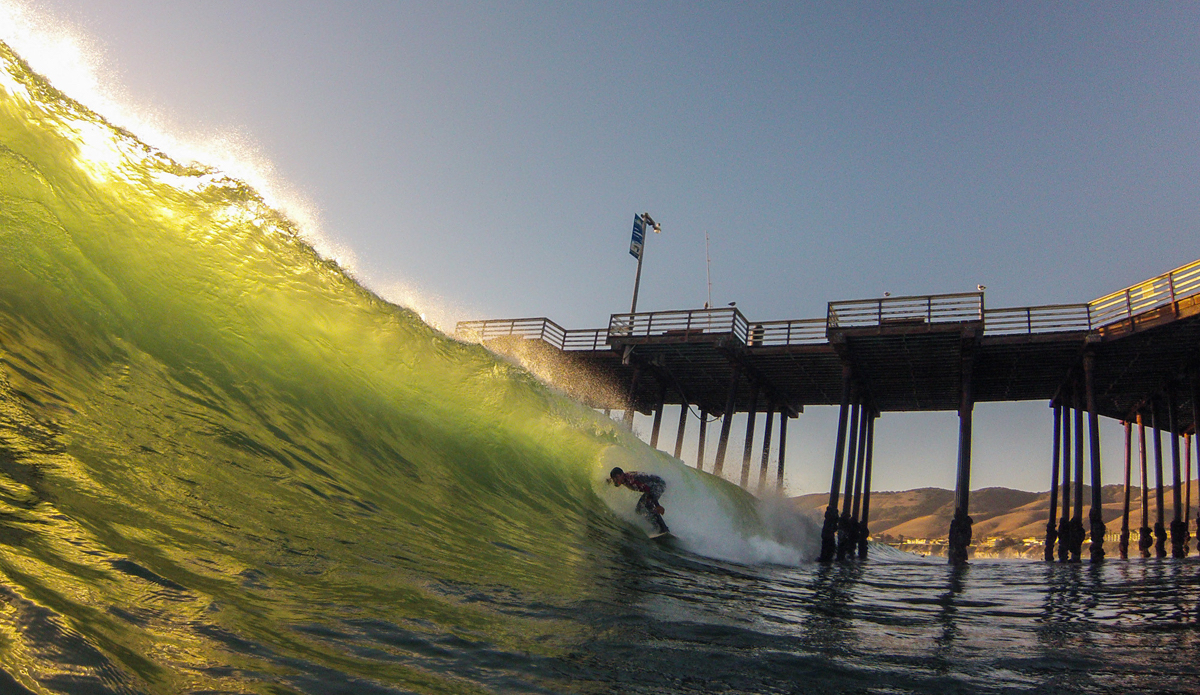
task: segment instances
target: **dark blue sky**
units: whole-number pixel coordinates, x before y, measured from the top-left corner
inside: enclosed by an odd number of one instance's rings
[[[411,297],[436,320],[545,315],[570,328],[598,327],[629,305],[635,262],[627,253],[631,216],[648,210],[664,228],[648,242],[639,309],[699,308],[706,300],[704,232],[711,234],[713,304],[735,301],[750,319],[819,317],[829,300],[973,290],[981,282],[992,307],[1086,301],[1200,257],[1196,236],[1200,199],[1200,3],[468,3],[233,1],[42,0],[40,8],[86,40],[103,64],[102,78],[134,113],[157,112],[164,129],[192,140],[233,131],[318,211],[324,235],[353,252],[355,273],[387,297]],[[1041,404],[979,407],[974,484],[1046,488],[1049,414]],[[895,461],[877,472],[880,487],[952,486],[956,417],[949,415],[884,417],[879,428],[881,451]],[[793,492],[823,489],[832,449],[831,415],[815,408],[790,431]],[[1120,467],[1115,424],[1105,440],[1109,481]]]

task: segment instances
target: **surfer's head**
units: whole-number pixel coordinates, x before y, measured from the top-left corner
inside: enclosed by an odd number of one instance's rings
[[[619,467],[614,467],[610,472],[609,481],[615,485],[620,485],[624,476],[624,471]]]

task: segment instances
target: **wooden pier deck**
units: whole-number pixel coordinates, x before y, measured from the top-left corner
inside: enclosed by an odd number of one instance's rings
[[[589,399],[589,406],[652,413],[661,404],[689,404],[714,414],[724,413],[735,369],[741,373],[735,386],[734,411],[746,413],[760,388],[759,407],[771,401],[797,415],[807,405],[838,405],[841,399],[844,367],[848,367],[867,401],[879,412],[914,411],[953,411],[959,408],[965,366],[973,371],[975,402],[1050,400],[1081,370],[1084,351],[1093,350],[1096,361],[1097,407],[1101,416],[1126,420],[1169,380],[1183,381],[1200,356],[1200,267],[1199,261],[1087,303],[994,309],[984,307],[984,293],[897,297],[830,302],[825,318],[750,321],[736,308],[613,314],[606,329],[566,330],[546,317],[459,322],[455,334],[504,350],[512,340],[538,341],[568,363],[618,385]],[[1184,429],[1194,429],[1190,393],[1182,393],[1176,404],[1178,421]]]

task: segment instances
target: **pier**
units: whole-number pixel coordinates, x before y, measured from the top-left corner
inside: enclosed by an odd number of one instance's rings
[[[680,458],[689,407],[700,411],[698,467],[705,466],[708,416],[721,418],[711,471],[721,476],[729,465],[728,443],[734,415],[747,412],[747,428],[738,479],[747,488],[753,464],[755,418],[766,417],[757,488],[765,489],[773,439],[777,439],[776,486],[782,486],[787,424],[811,405],[839,405],[839,420],[820,560],[866,556],[875,419],[890,411],[957,411],[960,421],[954,516],[949,532],[950,562],[965,562],[971,539],[969,508],[972,410],[977,402],[1048,401],[1054,421],[1053,455],[1048,463],[1052,495],[1046,542],[1047,557],[1077,562],[1090,533],[1089,559],[1101,561],[1106,530],[1101,514],[1099,417],[1126,422],[1126,489],[1129,483],[1133,429],[1138,431],[1144,454],[1147,427],[1157,473],[1158,518],[1153,529],[1145,519],[1138,535],[1142,544],[1153,534],[1158,555],[1184,556],[1190,536],[1181,496],[1183,458],[1191,478],[1191,453],[1200,414],[1200,260],[1086,303],[1009,308],[986,308],[983,292],[833,301],[822,318],[752,321],[735,308],[612,314],[606,328],[568,331],[546,317],[459,322],[455,333],[501,353],[518,354],[568,371],[583,388],[571,394],[594,408],[622,411],[630,426],[635,412],[654,416],[650,444],[657,448],[665,405],[682,405],[673,454]],[[1175,514],[1169,522],[1163,516],[1164,485],[1171,485]],[[1082,513],[1085,472],[1092,490],[1086,528]],[[1163,438],[1168,440],[1172,481],[1164,480]],[[1127,539],[1129,507],[1126,503],[1122,529]]]

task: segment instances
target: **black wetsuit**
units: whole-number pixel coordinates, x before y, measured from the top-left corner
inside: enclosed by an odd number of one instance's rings
[[[643,493],[636,506],[636,511],[653,524],[658,533],[666,533],[670,531],[658,511],[659,506],[659,497],[665,492],[666,482],[660,477],[652,474],[636,472],[626,472],[624,476],[624,485],[632,489]]]

